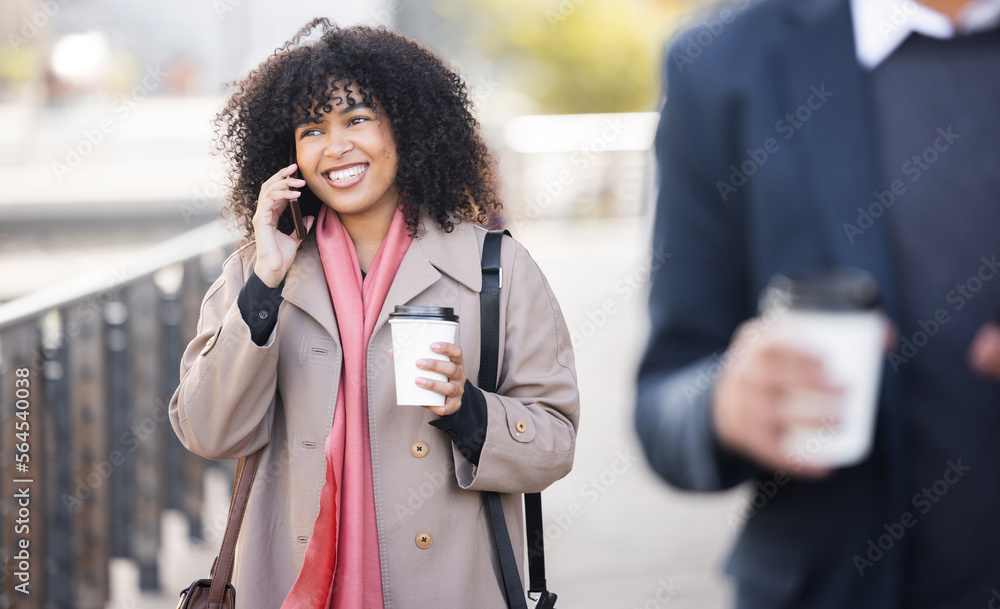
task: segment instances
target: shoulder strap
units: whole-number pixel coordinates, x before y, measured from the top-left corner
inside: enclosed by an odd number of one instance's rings
[[[499,338],[500,290],[502,286],[502,271],[500,260],[502,238],[504,234],[511,235],[507,230],[487,232],[482,257],[482,285],[480,301],[481,315],[481,356],[477,387],[489,392],[495,392],[497,388],[497,374],[499,358]]]
[[[497,372],[499,361],[499,333],[500,289],[502,285],[502,270],[500,264],[500,248],[504,231],[489,231],[486,235],[482,257],[482,286],[480,299],[481,319],[481,355],[478,379],[478,387],[484,391],[495,393],[497,388]],[[488,513],[498,554],[508,606],[512,609],[527,609],[524,593],[510,539],[499,493],[486,490],[485,494],[488,505]]]
[[[236,546],[262,450],[240,459],[237,468],[227,523],[220,552],[213,565],[208,600],[210,607],[221,607],[227,584],[231,582],[234,568]]]
[[[481,356],[478,387],[486,391],[495,392],[497,388],[497,374],[499,359],[499,335],[500,291],[503,281],[500,259],[502,236],[510,232],[504,231],[488,231],[485,241],[482,258],[481,325]],[[496,492],[486,492],[490,517],[501,565],[509,606],[514,609],[526,607],[521,584],[499,496]],[[529,594],[538,593],[548,597],[545,575],[541,499],[540,493],[530,493],[524,496],[528,547],[529,581]],[[555,602],[555,596],[551,594],[551,603]]]

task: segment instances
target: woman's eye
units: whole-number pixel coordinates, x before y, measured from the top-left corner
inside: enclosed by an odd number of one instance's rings
[[[301,137],[304,137],[319,133],[321,132],[317,129],[309,129],[302,132]]]
[[[360,116],[355,116],[357,117],[353,117],[348,121],[348,125],[353,125],[358,124],[362,122],[370,120],[368,117]]]

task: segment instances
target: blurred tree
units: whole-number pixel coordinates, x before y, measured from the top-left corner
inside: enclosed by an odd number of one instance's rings
[[[659,99],[659,69],[663,44],[673,19],[688,4],[681,0],[459,0],[439,0],[434,4],[438,15],[446,20],[463,24],[464,44],[476,49],[492,61],[504,65],[504,70],[521,91],[531,97],[545,113],[589,113],[645,111],[654,110]]]

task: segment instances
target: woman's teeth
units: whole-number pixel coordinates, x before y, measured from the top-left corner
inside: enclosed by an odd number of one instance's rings
[[[332,171],[327,174],[328,178],[332,181],[340,181],[347,180],[361,174],[367,169],[367,165],[357,165],[341,171]]]

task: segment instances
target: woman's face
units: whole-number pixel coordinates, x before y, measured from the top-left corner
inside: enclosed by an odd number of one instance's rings
[[[295,130],[296,153],[298,168],[311,191],[328,206],[343,216],[354,216],[359,219],[392,216],[399,202],[399,189],[395,181],[398,165],[398,159],[394,136],[384,111],[376,112],[377,106],[365,105],[360,95],[350,87],[344,87],[337,99],[331,101],[334,110],[321,116],[320,122],[300,126]]]

